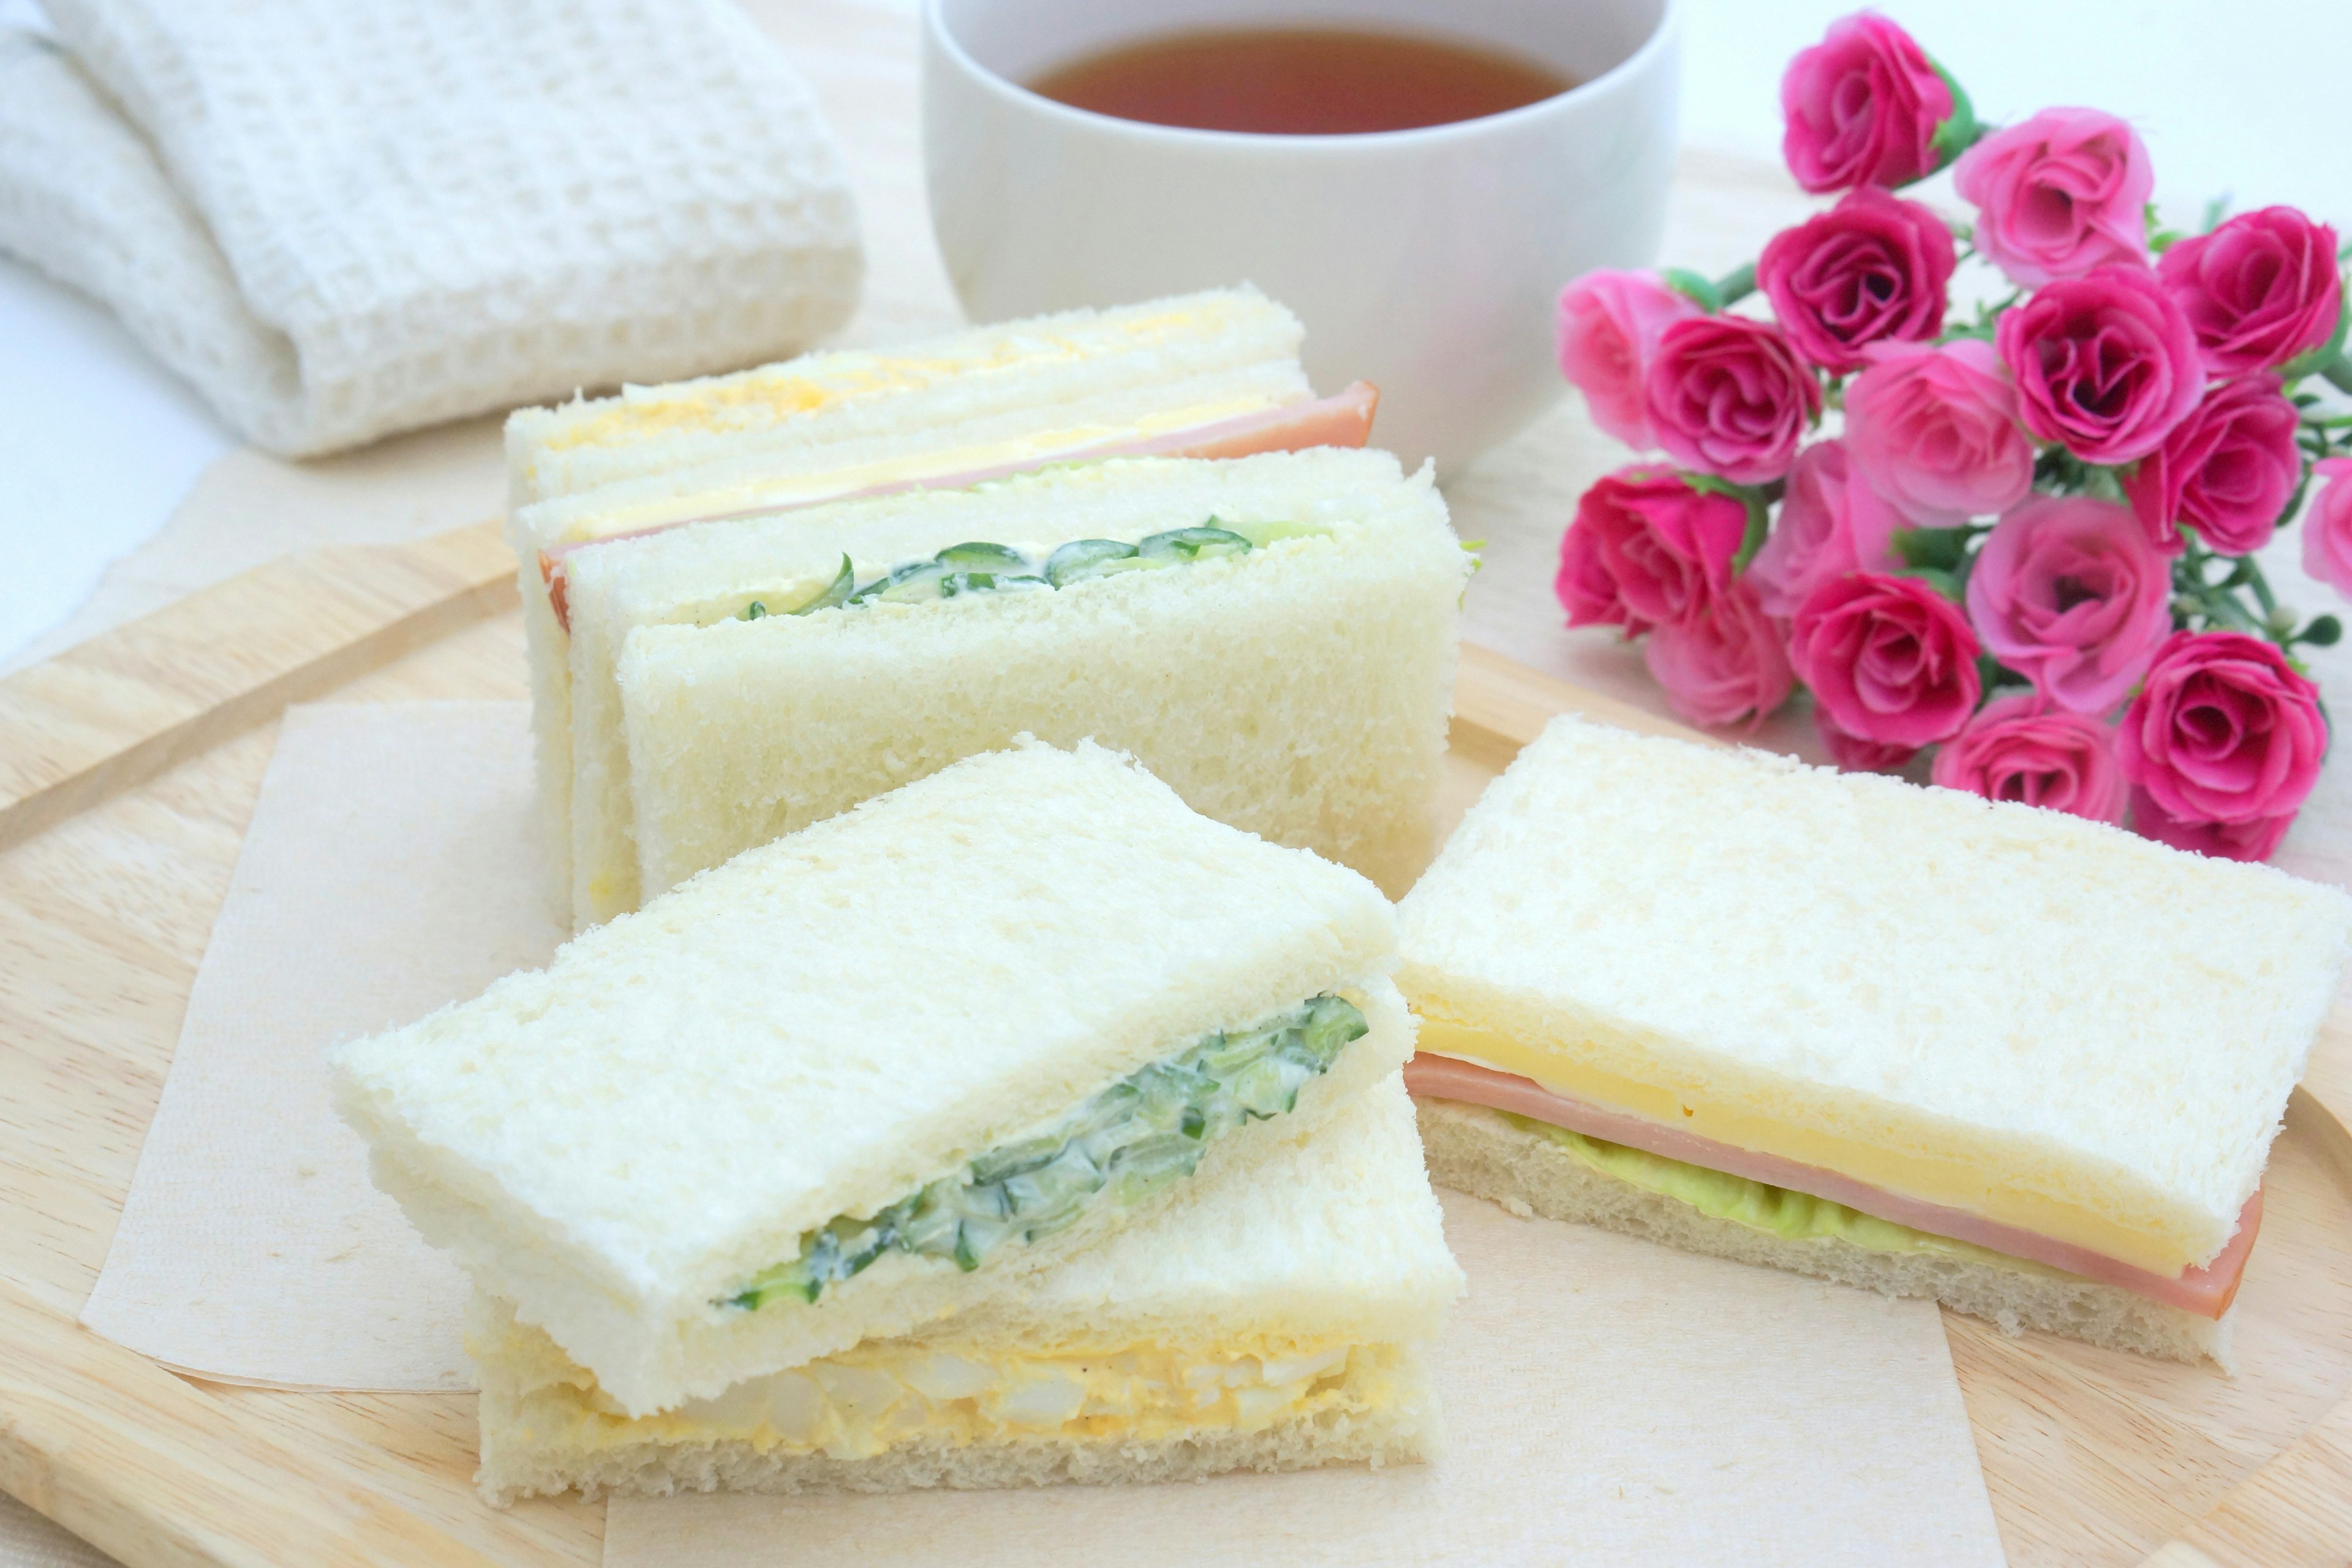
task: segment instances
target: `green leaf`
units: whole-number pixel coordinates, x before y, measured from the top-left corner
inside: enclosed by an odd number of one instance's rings
[[[2325,343],[2299,356],[2282,368],[2280,374],[2286,383],[2291,384],[2315,373],[2320,374],[2335,384],[2341,385],[2335,377],[2326,374],[2329,366],[2341,362],[2348,329],[2352,329],[2352,293],[2347,293],[2332,335]]]
[[[1957,602],[1963,596],[1964,585],[1959,576],[1952,571],[1935,567],[1913,567],[1901,570],[1895,574],[1917,579],[1926,583],[1940,595]]]
[[[1943,528],[1911,528],[1895,530],[1891,536],[1892,546],[1910,568],[1955,573],[1967,559],[1967,547],[1973,535],[1979,531],[1965,526]]]
[[[1987,132],[1978,120],[1969,95],[1950,71],[1930,55],[1929,63],[1948,88],[1953,100],[1953,114],[1938,124],[1931,142],[1935,170],[1946,166]]]
[[[2220,225],[2228,212],[2232,200],[2231,194],[2224,192],[2210,199],[2203,211],[2200,234],[2210,234]]]

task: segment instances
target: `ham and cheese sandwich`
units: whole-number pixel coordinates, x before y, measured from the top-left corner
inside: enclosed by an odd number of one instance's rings
[[[1030,744],[971,759],[706,873],[638,911],[572,940],[544,971],[520,973],[402,1030],[335,1047],[329,1066],[340,1111],[371,1145],[373,1179],[492,1297],[548,1336],[629,1416],[649,1415],[1034,1286],[1040,1274],[1155,1213],[1192,1180],[1260,1165],[1400,1068],[1411,1050],[1411,1021],[1393,984],[1394,912],[1372,884],[1350,871],[1195,816],[1163,784],[1113,752]]]
[[[1401,909],[1401,983],[1423,1023],[1409,1074],[1436,1180],[1523,1210],[1607,1226],[1708,1252],[1937,1300],[1958,1310],[2165,1357],[2229,1363],[2229,1310],[2260,1223],[2263,1167],[2352,941],[2352,898],[2270,868],[2203,858],[2073,816],[1739,751],[1640,736],[1563,717],[1494,782]]]
[[[722,1489],[782,1492],[1181,1480],[1238,1469],[1286,1470],[1343,1463],[1388,1465],[1430,1458],[1439,1437],[1439,1410],[1424,1357],[1464,1280],[1447,1250],[1403,1086],[1394,1074],[1339,1107],[1322,1129],[1281,1149],[1258,1170],[1203,1173],[1160,1212],[1040,1276],[1025,1291],[656,1414],[634,1417],[542,1331],[521,1325],[504,1303],[478,1297],[467,1338],[482,1387],[480,1487],[494,1503],[569,1489],[650,1493]]]
[[[1197,811],[1278,843],[1315,850],[1401,895],[1430,860],[1455,661],[1457,606],[1469,565],[1428,474],[1407,478],[1387,452],[1328,449],[1229,460],[1127,458],[618,541],[576,559],[572,593],[572,859],[575,921],[607,920],[705,868],[1024,732],[1063,745],[1089,738],[1131,752]]]
[[[1245,287],[1104,310],[1081,310],[987,327],[895,348],[819,353],[749,371],[515,413],[509,421],[509,541],[517,552],[532,677],[541,800],[562,893],[571,891],[569,593],[572,558],[606,542],[700,521],[773,514],[832,501],[930,487],[959,488],[1043,467],[1134,455],[1216,458],[1365,443],[1378,395],[1366,384],[1318,399],[1297,360],[1304,331],[1290,311]]]

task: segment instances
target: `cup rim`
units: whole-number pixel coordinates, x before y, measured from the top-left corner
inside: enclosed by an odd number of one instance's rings
[[[1632,53],[1602,73],[1534,102],[1496,113],[1433,125],[1377,132],[1308,133],[1241,132],[1157,124],[1080,109],[1044,96],[980,63],[944,22],[945,0],[922,0],[923,31],[955,64],[991,90],[1027,110],[1103,133],[1131,135],[1139,139],[1241,147],[1289,147],[1322,151],[1391,146],[1404,139],[1443,140],[1489,133],[1520,124],[1586,98],[1600,98],[1669,47],[1678,31],[1683,0],[1662,0],[1656,26]]]

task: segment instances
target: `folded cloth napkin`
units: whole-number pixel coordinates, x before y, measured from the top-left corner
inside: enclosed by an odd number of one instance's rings
[[[841,159],[804,87],[765,36],[723,0],[45,0],[55,38],[18,28],[0,34],[0,247],[99,298],[253,443],[289,455],[317,454],[425,424],[626,381],[656,382],[781,358],[839,326],[854,310],[862,273],[856,213]]]

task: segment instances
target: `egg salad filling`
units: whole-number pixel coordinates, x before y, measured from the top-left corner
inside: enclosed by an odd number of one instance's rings
[[[1391,1345],[1265,1346],[1259,1353],[1176,1350],[1156,1345],[1017,1354],[898,1342],[855,1349],[800,1368],[747,1381],[721,1394],[647,1417],[631,1417],[593,1384],[544,1384],[529,1394],[527,1421],[538,1436],[599,1449],[646,1442],[742,1442],[760,1451],[865,1460],[917,1441],[956,1445],[1021,1438],[1167,1440],[1224,1432],[1250,1434],[1292,1420],[1367,1414],[1394,1402],[1403,1351]]]

